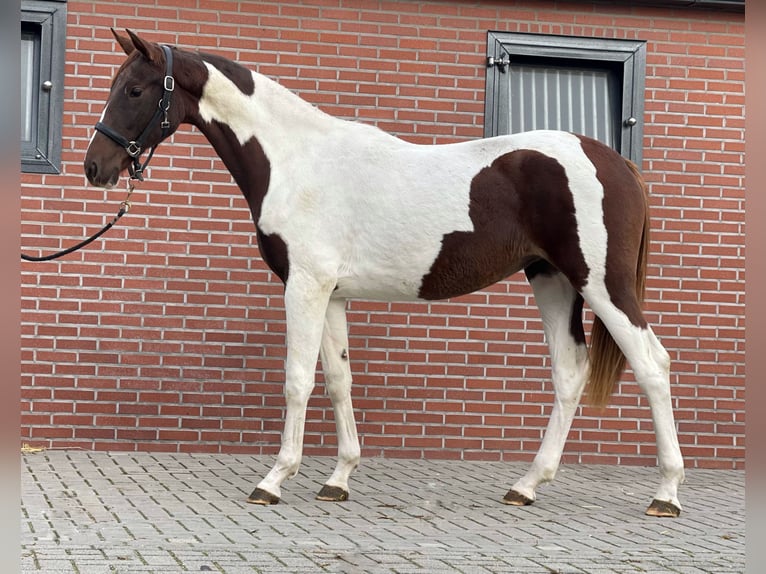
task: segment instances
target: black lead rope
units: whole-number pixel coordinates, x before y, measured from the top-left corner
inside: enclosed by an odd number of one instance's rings
[[[129,200],[134,188],[132,181],[129,185],[129,190],[126,199],[120,205],[120,209],[113,219],[97,232],[91,236],[77,244],[61,251],[45,256],[30,256],[21,252],[21,259],[27,261],[39,262],[53,260],[73,252],[82,248],[89,244],[98,238],[111,228],[122,216],[130,210],[131,205]]]

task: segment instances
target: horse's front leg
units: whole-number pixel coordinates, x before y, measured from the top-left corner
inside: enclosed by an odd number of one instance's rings
[[[347,499],[349,495],[348,480],[350,475],[360,462],[360,450],[350,392],[352,380],[348,354],[348,339],[345,309],[345,300],[331,300],[328,306],[320,353],[327,391],[332,401],[335,417],[338,441],[338,461],[334,472],[317,496],[317,500],[330,501],[342,501]]]
[[[280,449],[275,465],[249,496],[246,502],[264,505],[278,503],[281,497],[281,483],[297,474],[301,461],[307,403],[314,387],[316,367],[323,327],[323,322],[333,284],[320,281],[310,275],[291,269],[285,292],[285,303],[287,327],[287,350],[285,387],[286,413]]]

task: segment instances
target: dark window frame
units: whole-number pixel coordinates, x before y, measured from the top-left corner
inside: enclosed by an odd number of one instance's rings
[[[485,138],[503,133],[503,113],[508,114],[509,94],[505,93],[504,82],[500,81],[500,75],[508,72],[508,66],[502,64],[517,59],[557,62],[566,61],[577,63],[607,66],[618,69],[622,76],[622,101],[620,135],[620,153],[640,165],[642,160],[643,136],[644,97],[646,69],[646,41],[630,40],[489,31],[487,38],[487,55],[496,65],[487,65],[485,108]]]
[[[66,41],[66,0],[21,0],[21,22],[22,36],[25,32],[36,36],[33,87],[36,91],[32,111],[36,118],[32,125],[33,132],[30,142],[21,141],[21,171],[31,173],[60,173],[62,145],[63,106],[64,100],[64,76]]]

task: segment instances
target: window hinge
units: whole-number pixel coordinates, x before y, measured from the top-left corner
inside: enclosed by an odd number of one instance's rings
[[[493,56],[487,56],[487,67],[499,67],[501,72],[505,73],[507,69],[510,64],[510,57],[506,54],[499,59],[497,59]]]

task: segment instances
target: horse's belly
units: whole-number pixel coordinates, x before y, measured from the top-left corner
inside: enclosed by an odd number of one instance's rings
[[[401,273],[394,269],[380,270],[360,269],[339,277],[334,291],[333,296],[343,298],[353,298],[392,301],[400,301],[415,300],[419,298],[419,292],[422,281],[423,273]]]
[[[425,259],[405,250],[377,260],[367,260],[356,265],[350,266],[339,276],[334,294],[336,297],[384,300],[428,300],[445,299],[467,294],[489,286],[519,271],[532,261],[539,258],[539,254],[519,249],[519,244],[511,245],[505,242],[501,245],[475,241],[472,233],[459,233],[443,236],[441,248],[436,256]]]

